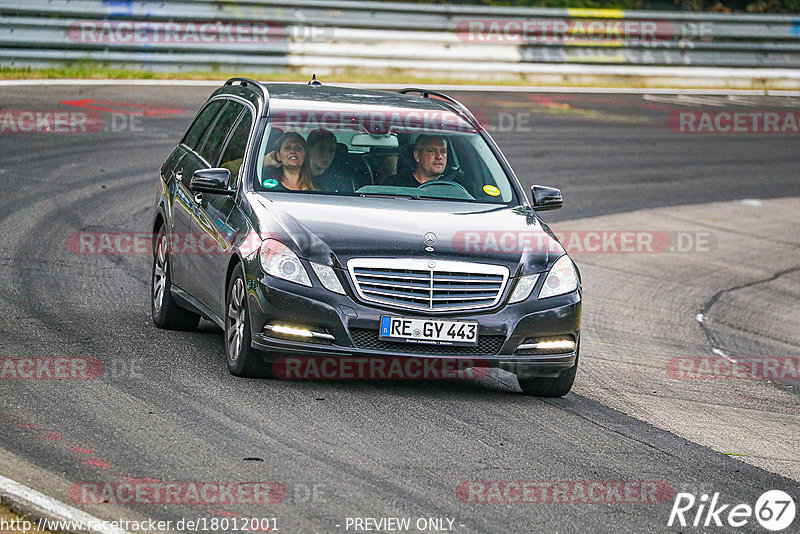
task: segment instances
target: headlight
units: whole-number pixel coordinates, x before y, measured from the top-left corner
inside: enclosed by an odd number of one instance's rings
[[[571,260],[567,255],[563,255],[558,259],[550,270],[540,291],[538,299],[541,299],[568,293],[577,289],[578,283],[578,277],[577,272]]]
[[[522,301],[529,297],[539,277],[538,273],[533,275],[528,275],[520,277],[517,282],[516,286],[510,298],[509,303],[514,303]]]
[[[312,267],[323,286],[330,291],[344,295],[345,292],[340,282],[333,269],[329,266],[324,265],[311,262]]]
[[[306,271],[296,254],[284,244],[274,239],[267,239],[262,242],[260,249],[260,260],[262,268],[267,274],[296,283],[311,287],[312,284]]]

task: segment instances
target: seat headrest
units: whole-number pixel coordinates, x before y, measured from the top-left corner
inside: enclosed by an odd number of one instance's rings
[[[409,174],[413,172],[416,166],[416,162],[413,158],[413,145],[404,145],[398,148],[397,174],[402,175]]]

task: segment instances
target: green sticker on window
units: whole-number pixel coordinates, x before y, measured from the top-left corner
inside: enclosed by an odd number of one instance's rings
[[[263,181],[262,184],[265,187],[272,188],[278,186],[278,182],[275,178],[271,178]]]

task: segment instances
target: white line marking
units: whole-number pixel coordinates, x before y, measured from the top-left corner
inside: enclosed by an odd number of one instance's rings
[[[759,207],[762,206],[762,201],[761,201],[757,199],[744,199],[740,201],[743,205],[755,207]]]
[[[644,99],[650,101],[675,105],[690,106],[700,106],[704,107],[711,106],[715,106],[719,107],[730,106],[731,102],[728,100],[733,95],[727,95],[727,99],[722,97],[726,95],[696,95],[692,96],[687,94],[683,94],[667,95],[661,96],[649,94],[643,96]],[[747,96],[764,96],[759,94],[757,95],[744,95]]]
[[[368,83],[343,83],[333,82],[328,85],[358,88],[370,88],[388,90],[399,89],[412,86],[444,91],[487,92],[577,93],[604,94],[718,95],[785,96],[800,96],[800,91],[766,91],[759,89],[691,89],[669,88],[629,88],[538,86],[469,85],[447,84],[438,85],[410,83],[398,84]],[[167,80],[61,79],[29,79],[25,80],[0,80],[0,86],[61,86],[65,85],[84,86],[98,85],[169,86],[220,87],[226,80]]]
[[[135,80],[93,79],[31,79],[29,80],[0,80],[0,86],[38,86],[61,85],[123,85],[146,86],[201,86],[218,87],[223,85],[226,80]]]
[[[796,91],[788,90],[767,90],[766,93],[769,96],[797,96],[800,92]]]
[[[694,95],[692,96],[683,94],[667,95],[647,94],[643,96],[645,100],[662,103],[678,105],[695,106],[710,106],[725,107],[740,106],[751,107],[755,106],[776,107],[786,107],[795,108],[800,107],[800,102],[795,98],[789,98],[786,96],[755,94],[744,95],[740,94],[718,95],[713,96],[709,95]]]
[[[30,506],[56,518],[56,521],[69,521],[82,524],[87,532],[102,534],[129,534],[128,532],[117,528],[112,528],[107,522],[68,505],[10,479],[0,475],[0,492],[5,498],[10,496],[12,501],[22,502],[26,506]]]
[[[777,98],[781,95],[767,95],[767,97],[762,97],[745,95],[741,96],[735,95],[729,95],[728,99],[739,104],[747,106],[762,106],[777,107],[800,108],[800,101],[796,98],[792,98],[785,96],[782,98]]]
[[[687,95],[679,95],[678,100],[683,104],[702,106],[708,106],[723,107],[731,105],[727,100],[728,99],[707,96],[701,97],[695,97]]]
[[[425,84],[421,85],[412,83],[402,84],[347,84],[333,83],[330,85],[340,85],[357,88],[371,88],[388,90],[405,88],[410,86],[442,91],[497,92],[569,93],[606,94],[654,94],[677,95],[681,94],[694,95],[742,95],[763,96],[765,91],[758,89],[749,90],[743,89],[692,89],[670,88],[631,88],[609,87],[580,87],[558,86],[513,86],[491,85],[463,85],[453,84],[435,85]],[[795,94],[800,95],[800,90]]]
[[[726,98],[732,103],[744,106],[753,106],[762,105],[762,100],[748,96],[730,95]]]
[[[719,349],[713,347],[712,351],[713,353],[718,355],[730,362],[732,363],[736,363],[736,360],[730,357],[723,351]]]
[[[762,94],[749,94],[745,95],[739,94],[718,95],[700,94],[689,95],[684,93],[669,95],[660,95],[650,93],[643,95],[643,99],[650,101],[675,105],[708,107],[706,106],[729,107],[735,105],[750,106],[755,105],[756,99],[766,97]]]

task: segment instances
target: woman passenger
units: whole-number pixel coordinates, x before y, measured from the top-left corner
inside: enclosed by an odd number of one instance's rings
[[[270,190],[285,191],[296,191],[315,190],[312,180],[312,175],[306,142],[301,135],[295,132],[291,132],[281,135],[274,144],[274,151],[265,156],[264,177],[261,184]]]

